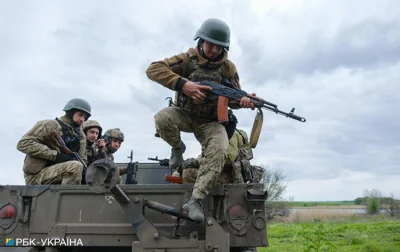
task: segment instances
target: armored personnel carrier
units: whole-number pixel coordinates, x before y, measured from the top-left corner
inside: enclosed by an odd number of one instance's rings
[[[171,184],[164,181],[164,176],[171,173],[168,167],[160,162],[146,162],[114,163],[104,159],[95,162],[89,166],[86,175],[87,185],[44,185],[38,186],[0,185],[0,247],[0,251],[10,251],[2,246],[31,247],[26,251],[128,251],[137,252],[141,251],[168,252],[242,251],[249,247],[267,247],[268,243],[264,204],[267,194],[262,184],[239,184],[217,185],[207,198],[203,200],[205,219],[203,223],[195,223],[180,208],[191,195],[192,184]],[[128,166],[128,173],[122,177],[121,183],[117,184],[119,176],[119,167]]]

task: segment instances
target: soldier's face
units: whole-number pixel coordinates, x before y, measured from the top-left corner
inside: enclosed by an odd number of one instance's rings
[[[99,129],[97,128],[89,128],[91,129],[87,130],[87,134],[86,136],[88,141],[92,143],[96,142],[99,136]]]
[[[111,147],[114,151],[115,152],[119,149],[121,145],[121,141],[118,139],[112,138],[111,141]]]
[[[74,122],[78,124],[78,125],[82,125],[83,123],[86,119],[87,118],[87,114],[86,113],[81,111],[76,111],[78,112],[75,112],[72,118]]]
[[[218,45],[216,45],[207,41],[204,41],[203,44],[203,51],[204,53],[209,59],[214,60],[222,51],[222,47]]]

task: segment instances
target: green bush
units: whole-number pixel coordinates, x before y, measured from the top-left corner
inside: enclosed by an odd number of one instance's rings
[[[367,212],[370,214],[378,214],[380,211],[380,200],[377,198],[369,198],[367,201]]]

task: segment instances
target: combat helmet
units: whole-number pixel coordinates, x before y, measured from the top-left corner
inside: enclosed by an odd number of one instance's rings
[[[124,140],[124,135],[120,129],[118,128],[114,128],[112,129],[108,129],[104,134],[102,138],[106,140],[113,138],[119,139],[121,142],[121,144]]]
[[[194,40],[196,40],[199,38],[210,42],[217,45],[221,46],[227,50],[229,50],[230,42],[230,34],[231,34],[229,26],[223,21],[215,18],[211,18],[206,20],[205,20],[201,26],[197,31],[195,35]]]
[[[84,122],[82,126],[83,126],[83,130],[85,134],[87,134],[87,130],[91,129],[89,128],[97,127],[99,130],[99,136],[103,135],[102,134],[102,128],[99,123],[95,120],[88,120]]]
[[[69,100],[65,106],[64,105],[63,111],[67,112],[74,109],[77,110],[79,110],[87,113],[88,115],[87,119],[88,118],[91,116],[91,106],[86,100],[79,98],[74,98],[70,100]]]

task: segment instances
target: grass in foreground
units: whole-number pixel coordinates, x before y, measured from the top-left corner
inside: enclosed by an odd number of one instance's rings
[[[268,225],[269,248],[258,248],[258,252],[289,251],[364,251],[379,252],[400,251],[400,223],[399,219],[388,218],[385,215],[361,218],[353,214],[351,217],[341,221],[322,221],[317,219],[313,222],[305,223],[276,223]]]

